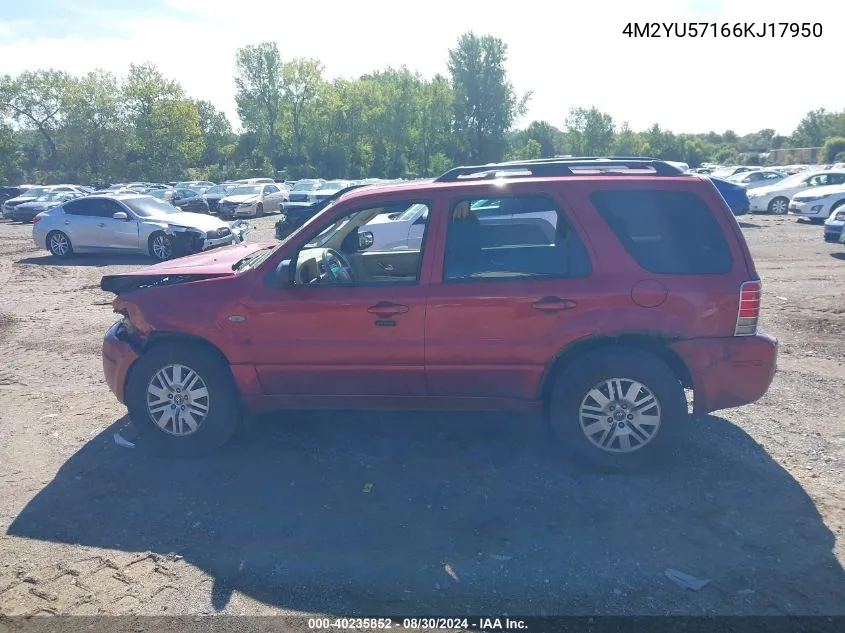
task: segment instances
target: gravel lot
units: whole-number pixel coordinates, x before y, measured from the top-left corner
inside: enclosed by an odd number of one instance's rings
[[[114,320],[109,295],[99,290],[100,276],[149,264],[144,258],[78,257],[62,264],[32,246],[30,225],[0,224],[0,614],[271,614],[295,612],[351,614],[741,614],[845,614],[845,484],[845,391],[845,248],[823,243],[822,229],[787,218],[745,216],[743,225],[764,284],[764,326],[781,340],[779,370],[769,394],[754,405],[692,420],[679,457],[660,471],[634,477],[601,476],[580,471],[560,459],[541,420],[511,415],[419,413],[286,413],[262,420],[224,452],[201,460],[165,461],[113,444],[113,432],[126,426],[125,412],[104,385],[100,355],[101,335]],[[683,590],[664,576],[669,567],[712,581],[700,591]],[[270,239],[274,217],[256,219],[250,240]]]

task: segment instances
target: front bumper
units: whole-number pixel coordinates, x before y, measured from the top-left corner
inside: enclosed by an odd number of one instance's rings
[[[125,386],[129,370],[139,356],[132,346],[128,332],[120,320],[111,326],[104,337],[102,351],[104,377],[109,388],[121,404],[125,402]]]
[[[716,410],[741,406],[755,402],[765,394],[772,382],[776,369],[778,343],[776,339],[759,331],[756,335],[719,338],[690,339],[672,344],[672,348],[685,363],[691,374],[694,391],[694,413],[699,416]]]
[[[803,217],[818,218],[826,218],[830,215],[829,206],[823,202],[819,201],[815,201],[799,202],[793,201],[789,203],[788,211],[793,214],[799,215]]]
[[[845,227],[845,221],[827,221],[824,226],[824,241],[832,243],[837,243],[843,233],[843,227]]]

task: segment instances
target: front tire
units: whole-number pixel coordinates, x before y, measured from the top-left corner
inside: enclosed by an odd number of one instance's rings
[[[172,238],[163,232],[158,231],[150,236],[148,243],[148,248],[150,256],[157,261],[165,261],[171,259],[174,255],[175,250]]]
[[[136,429],[142,446],[159,455],[188,457],[205,454],[225,444],[238,428],[241,417],[237,394],[228,365],[214,353],[196,345],[181,342],[156,346],[139,358],[132,370],[127,383],[126,403],[132,423]]]
[[[661,461],[671,452],[674,436],[688,415],[683,385],[667,365],[651,354],[630,348],[616,347],[597,350],[576,360],[558,376],[551,393],[549,411],[552,428],[566,451],[581,463],[605,472],[634,472]]]
[[[768,206],[768,211],[775,215],[785,215],[788,211],[789,199],[784,197],[780,196],[771,200]]]
[[[258,203],[256,207],[256,213],[255,217],[263,217],[264,213],[264,208],[262,203]]]
[[[46,239],[48,248],[52,255],[58,258],[66,258],[73,254],[73,247],[69,237],[64,232],[56,230],[58,231],[52,231],[48,234]]]

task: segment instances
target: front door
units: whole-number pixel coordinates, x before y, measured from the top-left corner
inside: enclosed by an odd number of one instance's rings
[[[263,393],[276,396],[359,396],[363,407],[372,396],[419,396],[425,394],[424,341],[426,307],[425,254],[424,250],[402,249],[382,255],[380,261],[390,267],[391,256],[397,260],[391,274],[371,274],[365,264],[357,229],[384,210],[370,203],[369,207],[331,216],[297,242],[303,246],[290,256],[291,278],[279,283],[266,283],[253,291],[245,305],[244,335],[249,341],[249,362],[254,365]],[[413,266],[407,265],[408,259],[416,259]]]
[[[536,195],[497,197],[493,190],[486,197],[481,190],[476,198],[454,198],[449,205],[442,270],[434,266],[429,293],[426,324],[426,368],[428,392],[435,396],[501,398],[535,400],[543,374],[559,350],[578,335],[578,326],[597,299],[590,279],[591,265],[587,250],[556,200]]]
[[[114,200],[106,199],[100,199],[98,209],[99,218],[97,224],[99,231],[98,243],[107,248],[117,250],[137,250],[139,246],[139,223],[133,213]],[[122,212],[127,215],[127,219],[116,219],[112,216],[117,212]]]

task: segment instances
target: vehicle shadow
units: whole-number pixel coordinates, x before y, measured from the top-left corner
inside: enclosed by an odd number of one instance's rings
[[[123,419],[85,445],[13,520],[8,535],[131,552],[177,553],[215,579],[210,598],[214,609],[224,609],[235,590],[282,609],[336,614],[699,614],[843,614],[845,574],[832,553],[834,538],[803,488],[742,430],[719,416],[695,419],[676,460],[649,474],[613,477],[585,472],[562,460],[542,420],[503,414],[362,413],[351,412],[292,412],[261,422],[226,450],[201,460],[166,460],[115,445],[111,437]],[[663,576],[668,567],[712,580],[699,592],[682,589]]]
[[[845,260],[845,252],[833,252],[835,253],[830,253],[831,257],[841,260]]]
[[[117,265],[151,265],[158,262],[151,257],[135,254],[106,254],[75,254],[65,258],[58,258],[49,254],[41,256],[34,256],[21,259],[17,263],[22,264],[56,266],[84,266],[99,267]]]
[[[739,226],[742,228],[762,228],[761,225],[749,222],[742,221],[738,221]]]

